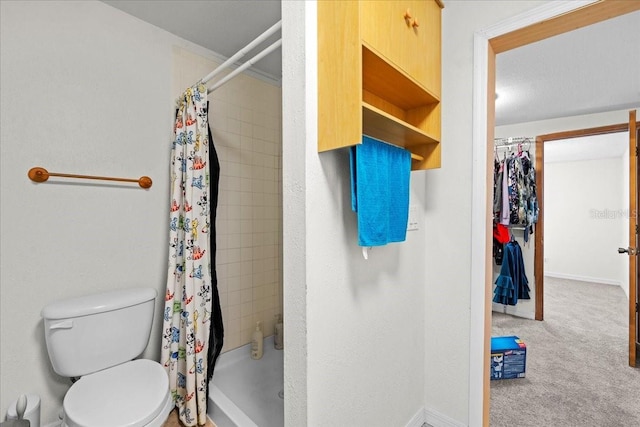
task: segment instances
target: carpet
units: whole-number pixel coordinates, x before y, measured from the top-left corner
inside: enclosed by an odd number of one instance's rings
[[[527,344],[526,378],[491,381],[490,427],[529,426],[561,427],[565,426],[614,427],[640,427],[640,369],[628,367],[628,299],[619,286],[606,285],[545,277],[545,320],[541,322],[493,312],[492,336],[517,335]]]
[[[184,427],[178,416],[177,409],[175,409],[170,413],[169,417],[165,423],[163,427]],[[216,426],[208,417],[205,427],[216,427]]]

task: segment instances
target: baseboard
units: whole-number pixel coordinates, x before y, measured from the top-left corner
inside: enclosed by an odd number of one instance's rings
[[[602,278],[598,278],[585,276],[581,276],[572,274],[545,271],[544,276],[556,278],[587,282],[602,284],[612,285],[617,286],[622,286],[621,281]]]
[[[424,416],[425,422],[434,427],[468,427],[467,425],[451,418],[434,410],[429,409],[425,408],[424,412]]]
[[[535,312],[524,310],[520,307],[518,305],[514,306],[505,305],[494,303],[492,303],[492,312],[504,313],[512,315],[517,317],[535,320]]]
[[[406,425],[406,427],[422,427],[425,422],[425,412],[424,408],[420,408],[420,409],[412,418]]]

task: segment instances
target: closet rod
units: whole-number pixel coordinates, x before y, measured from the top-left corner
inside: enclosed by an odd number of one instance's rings
[[[208,94],[212,92],[248,68],[273,51],[280,47],[282,43],[281,38],[271,45],[247,61],[230,73],[210,87],[207,92]]]
[[[494,141],[494,145],[497,146],[505,146],[522,144],[522,143],[535,141],[535,138],[531,137],[509,137],[507,138],[495,138]]]
[[[146,189],[152,187],[152,181],[150,177],[144,176],[138,179],[109,177],[85,175],[69,174],[49,172],[44,168],[40,167],[33,167],[28,172],[28,176],[32,181],[40,183],[48,180],[50,176],[57,177],[71,178],[88,179],[101,180],[125,182],[136,182],[142,188]]]
[[[270,36],[276,32],[281,29],[282,21],[280,20],[235,54],[230,57],[219,66],[201,80],[201,82],[205,84],[214,77],[244,56],[253,49],[259,44],[265,40]]]

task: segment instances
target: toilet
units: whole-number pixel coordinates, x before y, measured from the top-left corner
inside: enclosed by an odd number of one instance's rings
[[[158,362],[137,358],[146,348],[150,335],[157,292],[150,288],[130,288],[54,302],[42,308],[46,344],[52,367],[57,374],[74,379],[78,378],[65,395],[63,403],[63,427],[162,427],[174,405],[170,392],[167,372]]]

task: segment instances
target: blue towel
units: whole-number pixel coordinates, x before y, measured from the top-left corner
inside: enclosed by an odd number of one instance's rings
[[[379,141],[363,135],[363,143],[350,148],[352,203],[352,211],[357,212],[358,224],[358,242],[360,246],[381,246],[391,242],[401,242],[405,240],[409,208],[409,188],[411,165],[410,153],[402,148]]]

